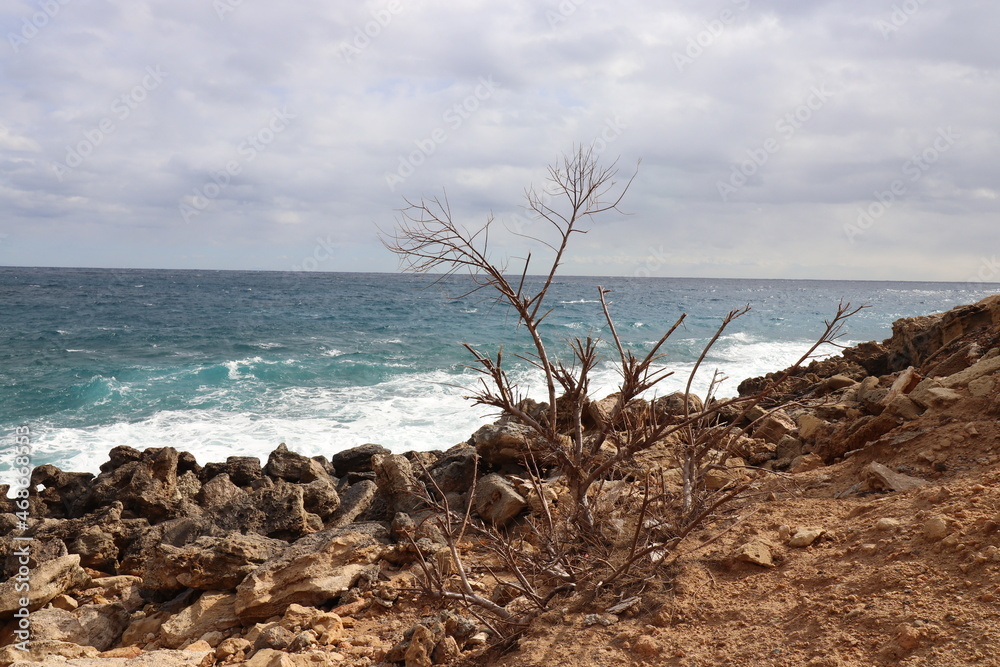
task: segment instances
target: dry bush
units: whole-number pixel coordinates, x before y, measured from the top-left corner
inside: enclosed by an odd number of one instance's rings
[[[531,188],[526,193],[527,206],[553,234],[554,240],[529,237],[546,245],[554,253],[537,291],[526,290],[530,254],[515,279],[490,258],[489,235],[493,218],[471,231],[454,221],[446,198],[407,202],[396,230],[382,242],[399,256],[405,270],[446,274],[467,270],[475,284],[469,293],[486,288],[496,301],[512,309],[533,342],[534,354],[524,358],[541,371],[548,401],[537,405],[507,375],[502,348],[493,356],[466,344],[481,378],[469,398],[529,427],[530,435],[523,440],[523,463],[529,474],[521,483],[532,507],[528,517],[510,530],[489,526],[472,516],[471,507],[450,508],[444,494],[429,487],[425,501],[437,511],[433,516],[445,537],[450,559],[423,559],[425,593],[462,602],[501,636],[514,636],[531,617],[548,609],[555,595],[572,591],[590,600],[607,598],[629,603],[674,559],[683,540],[750,487],[753,477],[733,474],[731,482],[718,476],[732,473],[726,463],[748,428],[746,415],[786,379],[781,375],[755,395],[719,400],[713,395],[721,379],[716,373],[704,400],[691,400],[691,385],[712,346],[734,321],[749,310],[749,306],[728,312],[691,371],[678,411],[666,412],[640,399],[671,374],[660,365],[663,345],[684,320],[684,315],[644,354],[636,356],[620,339],[602,287],[596,288],[622,380],[612,403],[591,401],[589,381],[599,360],[597,340],[591,337],[569,340],[569,362],[560,362],[543,341],[542,326],[550,311],[544,302],[571,238],[587,218],[617,209],[634,176],[618,186],[616,166],[602,167],[591,150],[581,148],[549,168],[549,198]],[[499,583],[491,597],[473,587],[460,548],[469,539],[481,544],[498,557],[499,569],[490,572]],[[788,372],[812,357],[818,348],[839,338],[844,320],[855,312],[849,304],[841,304],[819,338]],[[662,468],[646,469],[640,455],[655,448],[671,450],[679,471],[679,480]]]

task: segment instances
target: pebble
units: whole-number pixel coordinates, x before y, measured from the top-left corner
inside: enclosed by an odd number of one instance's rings
[[[875,525],[876,530],[883,531],[894,531],[899,528],[901,524],[898,520],[891,518],[880,518]]]
[[[946,536],[949,532],[947,520],[943,516],[937,515],[928,519],[923,525],[923,532],[926,539],[934,541],[940,540]]]
[[[789,541],[789,546],[802,548],[810,545],[826,531],[822,528],[816,527],[799,527]]]

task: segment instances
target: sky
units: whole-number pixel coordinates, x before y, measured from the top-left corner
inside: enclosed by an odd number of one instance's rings
[[[595,219],[571,247],[561,271],[577,275],[974,281],[1000,282],[998,218],[1000,183],[1000,4],[986,0],[712,0],[706,1],[486,0],[263,3],[259,0],[0,0],[0,265],[395,272],[399,262],[378,242],[377,231],[392,230],[406,201],[446,194],[457,221],[473,230],[494,215],[494,256],[524,256],[526,241],[504,230],[546,233],[524,211],[525,187],[545,188],[546,167],[581,145],[633,182],[619,211]]]

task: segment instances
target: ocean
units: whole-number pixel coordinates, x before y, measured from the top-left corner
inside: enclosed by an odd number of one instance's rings
[[[496,414],[463,398],[477,379],[462,343],[469,343],[493,354],[501,344],[512,375],[533,397],[544,398],[539,374],[515,355],[530,353],[530,341],[512,313],[490,301],[486,292],[468,295],[468,277],[452,276],[435,283],[429,277],[400,274],[19,268],[0,268],[0,384],[4,396],[0,408],[0,483],[11,483],[15,429],[30,428],[33,465],[52,463],[65,470],[96,472],[113,446],[172,447],[192,452],[201,464],[239,454],[265,458],[280,442],[305,455],[327,455],[364,443],[379,443],[395,451],[444,449],[464,440]],[[727,312],[749,303],[752,311],[732,324],[713,350],[694,386],[703,392],[715,368],[729,377],[718,394],[733,395],[740,380],[789,366],[818,337],[840,301],[871,305],[847,322],[843,344],[888,338],[895,319],[946,310],[1000,291],[1000,285],[962,283],[559,277],[549,293],[545,337],[557,356],[571,337],[595,335],[607,359],[615,358],[597,296],[597,285],[605,287],[621,338],[639,351],[646,350],[684,311],[688,320],[667,343],[664,365],[677,372],[663,384],[660,393],[681,389],[699,352]],[[601,363],[592,382],[594,396],[603,397],[615,389],[614,363]]]

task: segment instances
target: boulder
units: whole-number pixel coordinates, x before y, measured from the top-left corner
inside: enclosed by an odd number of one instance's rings
[[[201,590],[232,590],[249,574],[266,561],[276,557],[289,546],[286,542],[254,533],[243,534],[233,531],[223,537],[205,536],[197,538],[193,543],[180,547],[164,544],[158,545],[151,556],[145,561],[143,575],[146,588],[153,590],[173,590],[185,587]]]
[[[244,624],[262,621],[272,616],[281,616],[293,602],[305,606],[317,606],[337,598],[363,575],[377,571],[377,560],[387,547],[370,535],[359,532],[324,531],[300,539],[282,554],[266,562],[243,580],[237,588],[236,613]]]
[[[686,405],[688,414],[694,415],[702,411],[704,407],[702,400],[697,395],[691,394],[685,395],[685,392],[675,392],[668,395],[657,398],[653,403],[654,410],[661,414],[679,417],[683,417],[685,413],[685,403]]]
[[[160,628],[160,643],[169,648],[177,648],[197,640],[208,632],[223,632],[241,624],[235,610],[237,595],[228,593],[215,592],[203,594],[195,603],[169,618]]]
[[[272,487],[256,489],[219,508],[215,515],[215,520],[218,526],[227,531],[235,531],[252,532],[267,536],[288,539],[292,539],[306,533],[313,532],[322,526],[322,522],[305,509],[303,485],[289,483],[280,479]]]
[[[218,508],[237,501],[245,497],[247,492],[232,482],[230,476],[226,473],[219,473],[203,485],[198,496],[198,502],[205,509]]]
[[[511,421],[501,421],[494,424],[485,425],[476,431],[471,437],[469,441],[483,460],[492,465],[499,466],[511,463],[517,463],[523,461],[526,442],[531,442],[534,438],[534,432],[530,427]]]
[[[425,492],[423,487],[416,478],[410,461],[404,457],[397,455],[382,455],[378,454],[372,457],[372,463],[379,491],[388,503],[391,515],[397,512],[412,513],[424,505],[423,498]]]
[[[47,561],[31,569],[27,577],[30,582],[30,589],[26,591],[18,590],[24,586],[17,578],[12,578],[0,584],[0,621],[12,618],[14,613],[22,608],[21,599],[28,599],[28,609],[33,611],[42,607],[58,595],[90,582],[90,577],[80,566],[80,556],[73,554]]]
[[[486,475],[479,480],[475,488],[474,505],[477,513],[485,520],[495,525],[502,526],[507,524],[527,507],[527,502],[524,497],[519,494],[508,480],[502,476],[494,473]]]
[[[318,479],[329,479],[329,475],[324,467],[320,462],[300,454],[290,451],[285,444],[281,443],[270,455],[263,472],[274,480],[281,479],[291,482],[311,482]]]
[[[146,518],[151,523],[157,523],[166,519],[200,514],[200,509],[186,500],[178,484],[178,471],[180,463],[180,454],[172,447],[148,449],[140,453],[138,459],[132,459],[132,453],[128,452],[128,461],[101,473],[94,481],[91,489],[85,500],[84,509],[92,510],[108,505],[117,500],[123,504],[125,512],[133,516]]]
[[[896,472],[884,465],[876,462],[871,462],[862,471],[861,476],[866,488],[872,490],[901,492],[927,485],[929,481]]]
[[[773,444],[780,442],[781,438],[792,433],[797,427],[794,421],[786,414],[782,410],[777,410],[763,418],[757,426],[753,433],[754,437],[762,439]]]
[[[475,448],[469,445],[461,444],[446,451],[441,459],[429,469],[430,476],[440,491],[445,494],[453,492],[464,493],[470,489],[475,479],[478,461],[478,456]]]
[[[335,528],[343,527],[352,522],[360,515],[371,507],[378,488],[375,482],[368,480],[361,480],[348,488],[340,497],[340,505],[329,520],[330,527]]]
[[[40,495],[45,503],[47,511],[44,515],[35,513],[36,517],[46,516],[58,518],[72,518],[82,514],[82,500],[86,497],[95,475],[89,473],[80,473],[64,472],[50,464],[45,464],[35,467],[32,471],[30,481],[32,489],[41,485],[46,488]]]
[[[325,520],[332,516],[340,506],[340,498],[332,481],[329,477],[322,477],[303,485],[303,503],[306,511],[316,515]]]
[[[111,603],[109,604],[90,604],[81,606],[72,613],[78,620],[85,634],[85,640],[77,643],[92,646],[101,651],[105,651],[113,647],[118,641],[129,624],[130,614],[122,603]]]
[[[330,462],[337,476],[343,477],[350,473],[358,473],[373,472],[372,457],[376,455],[390,455],[391,451],[381,445],[368,443],[336,453],[331,457]]]
[[[207,482],[222,474],[226,474],[233,484],[240,487],[250,487],[263,476],[263,471],[258,457],[240,456],[230,456],[225,463],[209,463],[203,468],[201,478],[203,482]]]

